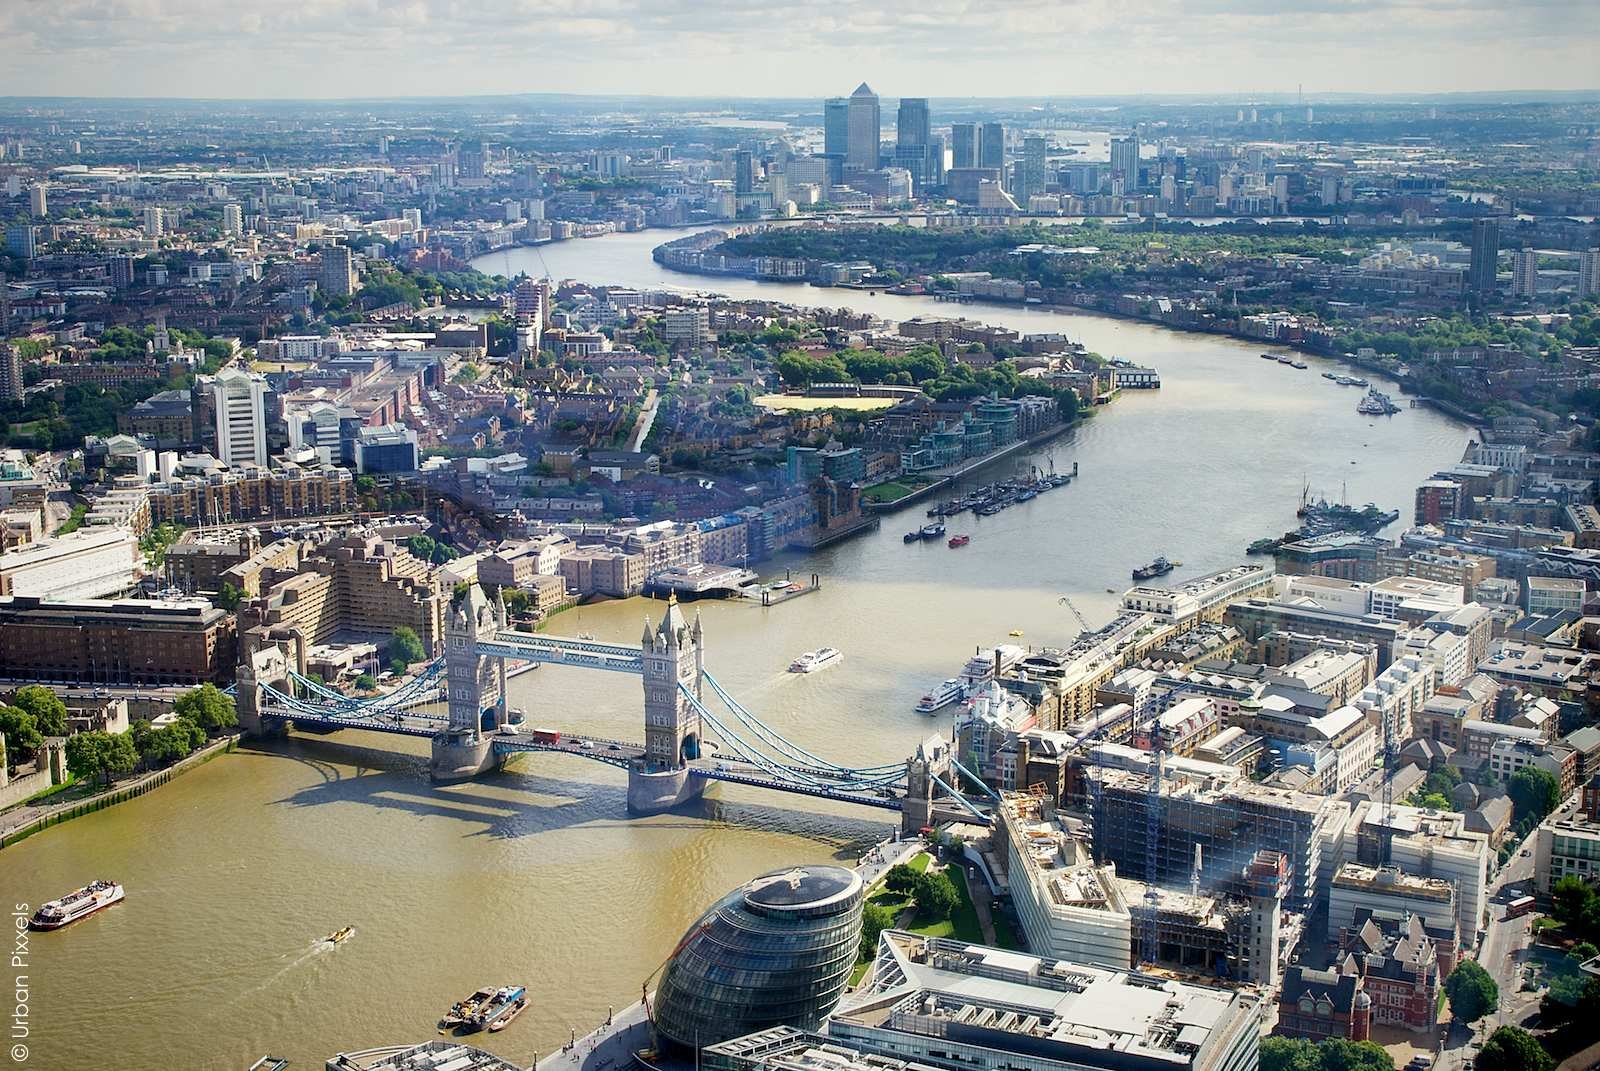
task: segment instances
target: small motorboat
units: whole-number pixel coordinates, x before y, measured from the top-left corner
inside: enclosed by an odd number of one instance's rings
[[[353,926],[346,926],[328,935],[323,939],[324,943],[336,946],[341,944],[348,940],[355,932]]]

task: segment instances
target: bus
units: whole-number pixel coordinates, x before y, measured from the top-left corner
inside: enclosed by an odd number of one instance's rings
[[[1508,903],[1505,917],[1509,919],[1519,917],[1527,914],[1534,908],[1535,898],[1529,894],[1513,899]]]

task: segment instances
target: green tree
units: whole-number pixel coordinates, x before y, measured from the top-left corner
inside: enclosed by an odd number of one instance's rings
[[[29,685],[18,689],[12,700],[12,705],[34,716],[38,731],[47,737],[67,735],[67,706],[51,689],[41,685]]]
[[[361,691],[373,691],[376,687],[376,680],[370,673],[363,673],[358,676],[354,683],[356,688]]]
[[[511,588],[504,593],[504,601],[508,613],[517,616],[523,616],[528,612],[531,602],[531,598],[528,592],[520,588]]]
[[[1567,876],[1558,880],[1552,888],[1552,915],[1570,929],[1580,928],[1591,903],[1600,898],[1600,894],[1580,878],[1573,876]]]
[[[1370,1041],[1352,1041],[1340,1038],[1332,1038],[1320,1042],[1318,1047],[1323,1071],[1394,1071],[1393,1060],[1380,1044]]]
[[[234,700],[211,684],[207,683],[182,694],[174,704],[174,712],[181,718],[186,718],[206,732],[211,733],[235,727],[238,723]]]
[[[934,919],[948,919],[959,904],[961,899],[950,877],[945,872],[929,872],[920,875],[914,894],[920,915]]]
[[[885,876],[885,885],[890,891],[903,894],[913,894],[921,877],[921,873],[904,863],[892,866]]]
[[[1305,1039],[1273,1036],[1262,1037],[1259,1044],[1259,1071],[1321,1071],[1321,1055],[1315,1043]]]
[[[1495,1030],[1480,1050],[1475,1063],[1477,1071],[1553,1071],[1556,1065],[1554,1060],[1530,1033],[1515,1026],[1501,1026]]]
[[[76,776],[88,780],[98,780],[109,785],[113,779],[131,772],[137,764],[139,758],[130,733],[109,734],[99,729],[70,736],[66,744],[66,758],[68,770]]]
[[[858,959],[870,959],[875,953],[880,936],[883,931],[892,927],[895,920],[895,913],[884,905],[868,902],[863,909],[862,926]]]
[[[426,656],[426,652],[420,639],[414,630],[404,625],[394,630],[388,645],[388,653],[392,661],[399,661],[408,665],[423,660]]]
[[[36,719],[26,711],[14,706],[0,706],[0,734],[5,740],[6,755],[13,761],[29,757],[43,745],[44,737],[39,731]]]
[[[244,597],[244,592],[230,582],[224,581],[215,600],[217,606],[231,612],[237,610]]]
[[[1560,802],[1559,782],[1549,772],[1531,767],[1522,767],[1511,776],[1507,785],[1507,792],[1513,803],[1515,813],[1520,821],[1531,817],[1534,821],[1542,821]]]
[[[1488,972],[1473,960],[1462,960],[1445,981],[1445,989],[1453,1017],[1463,1023],[1471,1023],[1494,1011],[1498,1005],[1498,986]]]

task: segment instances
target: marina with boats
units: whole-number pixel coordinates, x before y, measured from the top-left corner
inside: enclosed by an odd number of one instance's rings
[[[969,512],[979,518],[995,515],[1010,507],[1028,502],[1054,489],[1065,486],[1078,474],[1078,466],[1075,461],[1070,473],[1040,470],[1037,466],[1030,467],[1027,472],[1007,479],[982,485],[957,498],[948,499],[928,509],[926,514],[932,521],[919,529],[907,532],[904,537],[904,543],[941,539],[947,534],[946,519]],[[950,547],[966,546],[971,536],[959,534],[949,542]]]

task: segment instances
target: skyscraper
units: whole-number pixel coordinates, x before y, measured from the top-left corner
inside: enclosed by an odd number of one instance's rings
[[[265,420],[265,378],[231,366],[218,373],[212,384],[216,422],[218,459],[233,469],[249,463],[265,467],[267,463]]]
[[[319,287],[326,295],[348,297],[357,290],[351,250],[345,245],[330,245],[323,248],[321,270],[319,276]]]
[[[920,194],[927,183],[930,166],[929,156],[931,135],[928,98],[901,98],[898,107],[895,164],[910,171],[915,193]]]
[[[754,164],[753,153],[748,149],[737,149],[734,155],[735,191],[736,195],[744,195],[751,194],[754,189]]]
[[[222,224],[224,233],[231,236],[237,236],[242,234],[242,210],[240,204],[223,204],[222,211]]]
[[[1139,184],[1140,152],[1139,140],[1136,133],[1112,138],[1110,144],[1110,170],[1113,178],[1122,177],[1122,188],[1126,191],[1131,191],[1137,188]]]
[[[14,345],[0,341],[0,400],[17,400],[24,397],[24,378],[20,349]]]
[[[928,161],[925,182],[928,187],[941,188],[945,185],[946,165],[946,141],[942,135],[930,135],[927,157]]]
[[[897,146],[926,146],[929,142],[931,134],[928,98],[900,98],[897,114]]]
[[[39,227],[26,225],[13,221],[7,225],[6,236],[6,250],[9,255],[26,260],[32,260],[36,255]]]
[[[1043,194],[1048,183],[1047,166],[1048,151],[1046,137],[1031,135],[1024,138],[1021,174],[1021,181],[1017,190],[1018,196],[1024,200],[1029,197]]]
[[[1497,286],[1499,243],[1499,220],[1490,218],[1475,219],[1472,226],[1468,284],[1469,290],[1479,294],[1492,293]]]
[[[848,147],[845,162],[847,168],[866,171],[878,169],[880,160],[881,115],[878,97],[864,81],[849,98],[848,125]]]
[[[1524,247],[1516,252],[1513,263],[1513,284],[1512,291],[1515,296],[1531,300],[1537,296],[1537,251],[1531,247]]]
[[[950,166],[954,169],[969,169],[977,166],[977,125],[972,123],[958,123],[951,126],[951,143],[952,157]]]
[[[157,206],[146,206],[143,213],[143,232],[146,237],[155,238],[161,237],[165,234],[166,218],[164,210]]]
[[[828,161],[828,181],[833,184],[842,183],[842,173],[849,146],[849,99],[841,97],[827,98],[824,103],[824,156]]]
[[[29,191],[29,207],[30,215],[36,219],[41,219],[48,216],[47,188],[42,182],[33,184]]]
[[[1580,253],[1580,265],[1577,286],[1578,297],[1583,298],[1600,296],[1600,248],[1591,248]]]
[[[118,290],[127,289],[132,286],[134,271],[134,257],[124,254],[114,254],[108,260],[108,272],[112,283]]]
[[[998,169],[1004,174],[1005,166],[1005,133],[1003,124],[996,122],[985,122],[979,132],[977,167]]]

